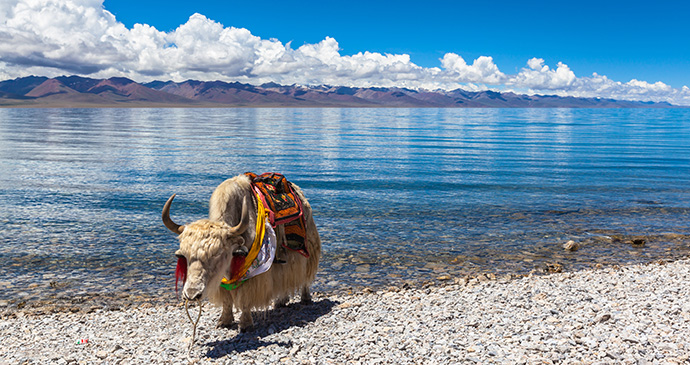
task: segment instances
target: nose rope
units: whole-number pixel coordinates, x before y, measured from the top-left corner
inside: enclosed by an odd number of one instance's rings
[[[199,313],[196,321],[193,320],[189,312],[188,304],[190,301],[189,299],[185,299],[185,310],[188,318],[190,322],[193,326],[193,331],[191,340],[188,348],[187,357],[191,364],[193,362],[190,356],[193,345],[195,341],[196,329],[202,313],[202,302],[200,298],[196,300],[198,304],[199,308]]]

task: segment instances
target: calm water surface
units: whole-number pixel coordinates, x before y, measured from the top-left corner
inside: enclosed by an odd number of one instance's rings
[[[385,285],[403,280],[422,280],[480,272],[526,273],[554,262],[569,270],[605,263],[641,262],[687,255],[690,230],[690,110],[480,109],[0,109],[0,259],[4,263],[0,281],[0,299],[29,299],[46,292],[64,293],[130,290],[145,293],[171,293],[177,241],[159,220],[163,203],[173,192],[178,194],[171,216],[180,224],[205,217],[212,190],[225,179],[244,172],[280,172],[302,187],[312,203],[324,246],[324,258],[316,285],[318,291],[364,285]],[[561,245],[571,239],[584,245],[578,252],[565,252]],[[624,241],[633,236],[645,236],[646,246],[636,248]]]

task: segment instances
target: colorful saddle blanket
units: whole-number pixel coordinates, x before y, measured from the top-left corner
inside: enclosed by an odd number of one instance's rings
[[[305,256],[309,256],[306,246],[306,236],[304,216],[301,201],[292,188],[292,184],[281,174],[275,173],[266,173],[259,175],[250,172],[244,173],[250,178],[253,187],[258,199],[261,199],[265,206],[269,211],[269,221],[274,228],[279,225],[284,225],[286,241],[282,245],[288,248],[299,252]]]

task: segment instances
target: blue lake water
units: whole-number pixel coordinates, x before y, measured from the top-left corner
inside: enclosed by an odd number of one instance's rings
[[[325,253],[315,286],[317,290],[383,285],[406,280],[424,280],[446,275],[453,277],[481,272],[526,273],[556,262],[567,271],[602,264],[641,262],[687,255],[690,235],[690,109],[241,109],[0,109],[0,259],[4,264],[0,280],[0,299],[25,300],[47,294],[124,291],[147,293],[173,293],[176,239],[161,223],[160,210],[171,193],[179,194],[172,208],[172,218],[181,224],[205,217],[211,192],[225,179],[244,172],[280,172],[303,188],[313,206]],[[577,252],[566,252],[561,246],[570,239],[583,245]],[[645,246],[632,246],[628,241],[644,235]]]

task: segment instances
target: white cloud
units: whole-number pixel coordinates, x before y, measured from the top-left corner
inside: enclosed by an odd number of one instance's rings
[[[112,14],[100,8],[100,1],[48,1],[28,0],[16,3],[14,7],[7,7],[2,11],[7,17],[0,27],[0,57],[4,62],[22,65],[59,68],[69,72],[82,73],[92,73],[104,68],[113,63],[123,61],[119,47],[123,40],[121,36],[127,32],[123,25],[117,22]]]
[[[651,83],[637,80],[621,83],[596,74],[589,77],[579,77],[565,64],[559,62],[553,70],[540,57],[527,60],[527,66],[514,75],[507,75],[500,71],[492,57],[480,56],[469,65],[459,54],[447,53],[440,60],[440,67],[421,67],[412,62],[409,55],[362,52],[352,55],[341,55],[338,42],[330,36],[315,44],[305,44],[295,49],[274,39],[263,39],[242,28],[227,27],[201,14],[194,14],[174,31],[164,32],[145,24],[137,24],[128,29],[103,7],[103,0],[1,0],[0,5],[0,80],[30,75],[56,76],[64,74],[76,74],[94,77],[125,76],[138,81],[199,79],[248,82],[256,84],[271,81],[283,84],[322,84],[365,87],[374,86],[437,89],[457,89],[478,90],[510,88],[521,92],[638,100],[668,101],[672,103],[690,105],[690,90],[686,87],[675,89],[661,82]]]
[[[560,62],[555,70],[551,69],[545,65],[543,59],[533,58],[527,61],[528,67],[523,69],[509,80],[506,84],[530,94],[553,94],[561,96],[592,97],[607,98],[621,100],[635,100],[661,102],[667,102],[678,105],[690,105],[690,90],[685,86],[680,89],[675,89],[662,82],[650,83],[634,79],[625,83],[612,80],[602,75],[594,74],[589,77],[577,77],[568,66]]]
[[[455,76],[458,82],[475,82],[493,84],[500,84],[505,80],[505,76],[493,62],[493,57],[481,56],[475,60],[472,65],[468,65],[462,57],[453,53],[447,53],[441,60],[442,65],[451,75],[448,76]]]
[[[578,78],[574,84],[569,88],[565,90],[569,95],[576,96],[609,98],[623,100],[639,100],[661,102],[667,102],[679,105],[690,105],[690,90],[685,86],[680,89],[675,89],[661,82],[651,83],[634,79],[626,83],[611,80],[604,76],[599,75],[595,73],[590,77],[586,77]]]
[[[566,65],[560,62],[555,70],[551,69],[546,65],[544,65],[544,60],[539,58],[533,58],[528,61],[528,68],[524,68],[515,76],[508,81],[508,85],[518,85],[521,87],[528,87],[533,89],[546,90],[554,90],[563,89],[571,86],[576,81],[576,77],[573,71]]]

